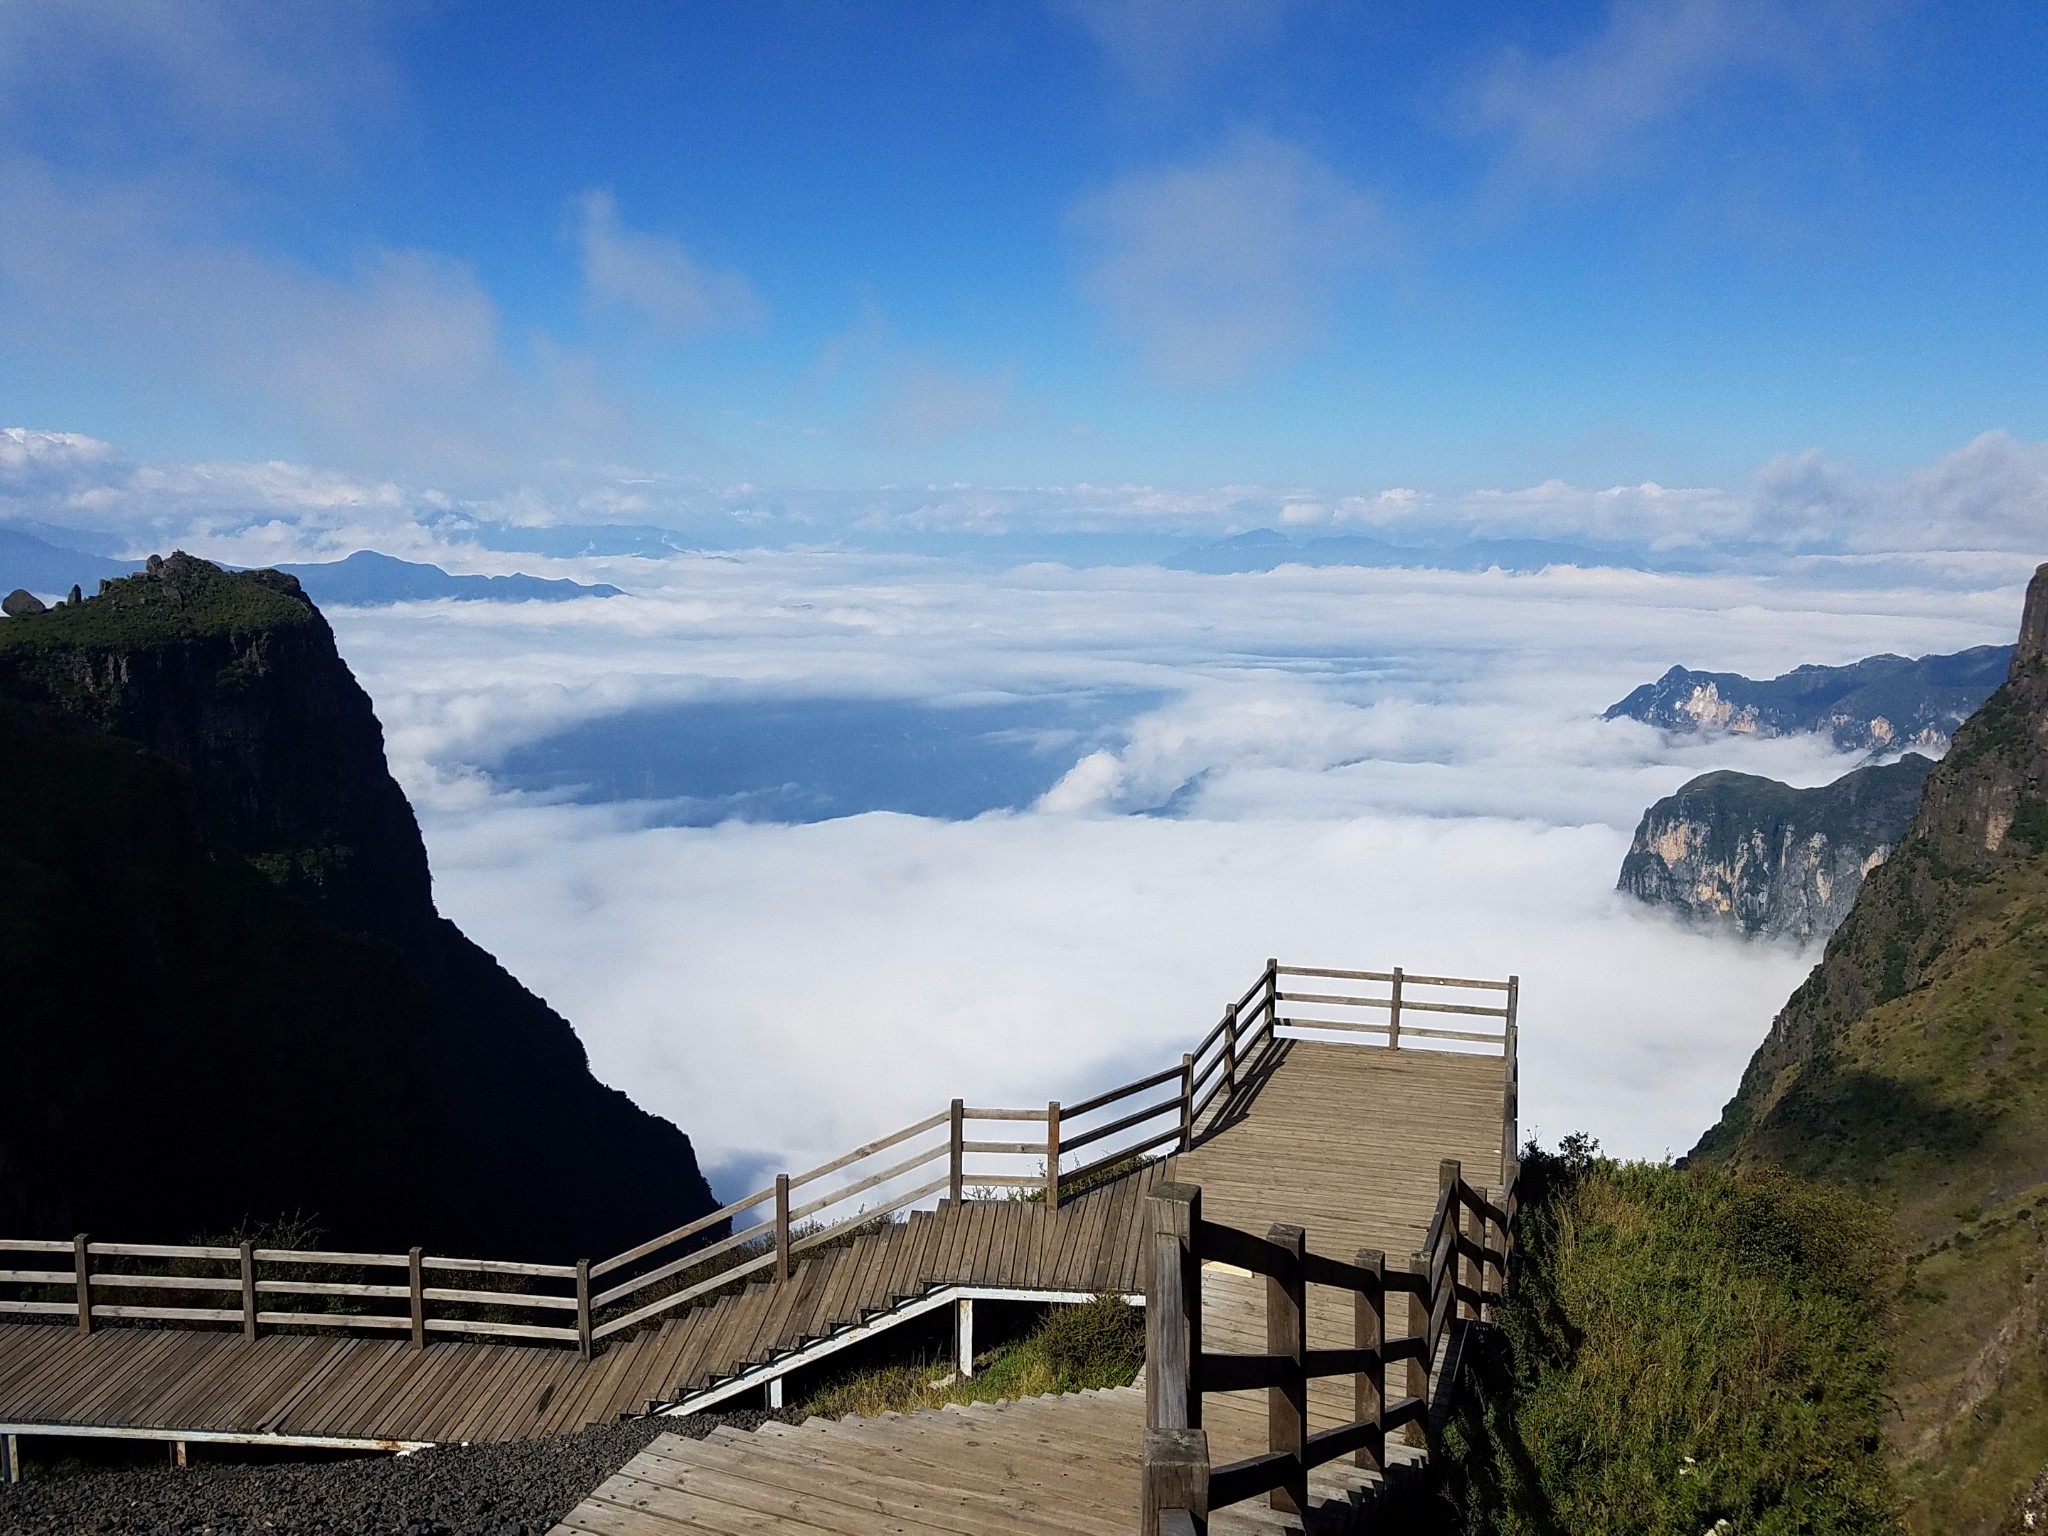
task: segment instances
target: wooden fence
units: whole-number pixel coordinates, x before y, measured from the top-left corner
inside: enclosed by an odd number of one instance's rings
[[[239,1327],[250,1338],[261,1328],[338,1328],[404,1334],[421,1347],[434,1336],[465,1335],[570,1345],[589,1355],[595,1345],[757,1275],[786,1280],[797,1256],[933,1199],[1008,1198],[1058,1203],[1143,1159],[1187,1149],[1277,1039],[1331,1036],[1361,1044],[1498,1052],[1507,1066],[1511,1157],[1517,983],[1287,966],[1270,959],[1258,978],[1179,1062],[1081,1101],[1035,1108],[948,1107],[809,1170],[792,1174],[602,1262],[553,1265],[429,1256],[237,1247],[0,1239],[0,1253],[43,1262],[0,1272],[0,1314],[75,1319],[82,1333],[105,1321]],[[1469,1000],[1474,989],[1500,994],[1499,1006]],[[215,1305],[185,1304],[206,1294]]]
[[[1264,1237],[1203,1219],[1199,1186],[1163,1184],[1150,1196],[1145,1435],[1142,1466],[1141,1536],[1200,1536],[1211,1511],[1266,1494],[1275,1510],[1306,1515],[1309,1470],[1349,1455],[1358,1467],[1384,1475],[1387,1436],[1403,1432],[1418,1440],[1431,1397],[1430,1374],[1452,1319],[1481,1320],[1502,1297],[1514,1250],[1515,1168],[1510,1164],[1506,1188],[1481,1191],[1465,1183],[1457,1161],[1442,1163],[1438,1204],[1421,1248],[1394,1266],[1378,1251],[1360,1250],[1348,1261],[1309,1252],[1302,1228],[1274,1224]],[[1201,1267],[1204,1260],[1224,1263],[1265,1277],[1267,1350],[1256,1354],[1217,1353],[1203,1348]],[[1220,1466],[1211,1464],[1202,1415],[1203,1394],[1260,1389],[1268,1393],[1268,1451]],[[1307,1332],[1309,1286],[1329,1287],[1353,1298],[1353,1344],[1347,1349],[1311,1349]],[[1311,1433],[1308,1427],[1308,1383],[1337,1375],[1354,1378],[1354,1417],[1350,1422]],[[1406,1297],[1404,1327],[1389,1331],[1389,1301]],[[1388,1397],[1388,1370],[1403,1367],[1399,1395]]]

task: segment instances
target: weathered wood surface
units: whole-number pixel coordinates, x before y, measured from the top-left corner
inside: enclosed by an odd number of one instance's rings
[[[758,1434],[722,1429],[700,1442],[667,1435],[654,1442],[566,1517],[554,1536],[737,1536],[744,1534],[883,1536],[1128,1536],[1138,1522],[1139,1458],[1144,1416],[1141,1390],[1128,1388],[864,1419],[765,1426]],[[1330,1466],[1311,1476],[1309,1531],[1334,1533],[1355,1528],[1356,1500],[1368,1495],[1371,1483],[1353,1468]],[[1252,1507],[1218,1511],[1209,1525],[1215,1536],[1302,1530],[1301,1521]]]
[[[1403,1257],[1418,1246],[1436,1200],[1439,1160],[1458,1157],[1475,1183],[1498,1183],[1503,1116],[1501,1058],[1284,1040],[1240,1071],[1236,1088],[1197,1125],[1192,1150],[1060,1203],[950,1201],[835,1247],[792,1257],[790,1279],[777,1286],[769,1275],[619,1338],[587,1365],[572,1351],[491,1343],[272,1335],[251,1340],[225,1330],[104,1328],[82,1336],[73,1324],[0,1323],[0,1423],[117,1426],[399,1441],[484,1440],[559,1433],[681,1399],[952,1284],[1080,1292],[1144,1290],[1144,1195],[1162,1178],[1199,1181],[1209,1219],[1263,1229],[1275,1220],[1303,1227],[1315,1251],[1346,1254],[1368,1247]],[[1309,1289],[1309,1346],[1344,1347],[1354,1335],[1350,1298]],[[1350,1384],[1328,1381],[1310,1389],[1310,1429],[1350,1419]],[[1232,1348],[1228,1276],[1218,1276],[1213,1348]],[[1246,1303],[1244,1349],[1264,1348],[1263,1313],[1252,1290]],[[1263,1439],[1264,1394],[1251,1394]]]
[[[928,1293],[954,1285],[1019,1286],[1065,1292],[1143,1291],[1136,1247],[1127,1240],[1143,1191],[1161,1175],[1154,1168],[1071,1200],[1052,1215],[1039,1203],[975,1200],[921,1213],[795,1263],[789,1281],[754,1283],[617,1341],[588,1365],[568,1351],[487,1343],[435,1343],[421,1350],[405,1339],[313,1338],[272,1334],[253,1340],[225,1331],[102,1328],[82,1337],[74,1325],[0,1324],[0,1423],[109,1426],[412,1442],[519,1438],[573,1430],[677,1399]]]

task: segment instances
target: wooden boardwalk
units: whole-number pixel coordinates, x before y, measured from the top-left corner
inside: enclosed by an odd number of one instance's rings
[[[1063,1532],[1129,1534],[1137,1525],[1145,1404],[1138,1388],[853,1420],[658,1440],[567,1517],[555,1536],[694,1536],[698,1533],[879,1536],[1035,1536]],[[1481,1186],[1504,1181],[1513,1089],[1501,1056],[1392,1051],[1297,1039],[1277,1041],[1204,1123],[1192,1149],[1110,1189],[1100,1217],[1132,1262],[1121,1278],[1141,1284],[1145,1194],[1168,1179],[1201,1184],[1207,1219],[1262,1229],[1275,1220],[1303,1227],[1315,1249],[1343,1253],[1374,1248],[1405,1261],[1424,1241],[1448,1157]],[[1336,1461],[1310,1473],[1307,1521],[1250,1501],[1213,1513],[1208,1528],[1216,1534],[1355,1531],[1381,1490],[1377,1477]],[[1226,1264],[1202,1268],[1204,1346],[1247,1356],[1268,1346],[1265,1281]],[[1268,1447],[1268,1393],[1252,1390],[1207,1395],[1202,1419],[1216,1464],[1257,1456]],[[1309,1345],[1334,1351],[1353,1343],[1352,1309],[1316,1287],[1308,1292]],[[1314,1380],[1307,1395],[1310,1430],[1330,1430],[1355,1418],[1350,1379]],[[1390,1440],[1388,1465],[1418,1460],[1419,1449]]]
[[[1139,1461],[1144,1415],[1142,1390],[1127,1388],[835,1422],[813,1420],[800,1427],[770,1424],[753,1434],[723,1428],[702,1441],[667,1435],[652,1443],[557,1526],[555,1536],[825,1536],[1131,1536],[1138,1523]],[[1312,1477],[1309,1531],[1347,1531],[1376,1485],[1350,1468],[1333,1465]],[[1259,1506],[1245,1505],[1216,1513],[1208,1527],[1215,1536],[1245,1536],[1303,1527]],[[1265,1431],[1262,1405],[1255,1424],[1230,1422],[1227,1434],[1247,1444]]]
[[[1164,1170],[1156,1164],[1048,1211],[1042,1204],[988,1199],[917,1213],[798,1263],[788,1283],[756,1282],[624,1338],[588,1363],[565,1349],[473,1342],[434,1343],[421,1350],[399,1340],[271,1335],[252,1340],[212,1329],[102,1328],[82,1337],[70,1326],[0,1324],[0,1432],[31,1435],[61,1424],[151,1430],[162,1438],[392,1446],[534,1437],[566,1432],[682,1400],[752,1368],[857,1327],[915,1301],[961,1288],[1017,1289],[1074,1296],[1143,1291],[1137,1250],[1142,1199]]]
[[[384,1447],[547,1436],[650,1411],[683,1411],[760,1388],[880,1329],[979,1293],[1067,1301],[1106,1291],[1143,1295],[1147,1197],[1167,1179],[1201,1184],[1208,1218],[1261,1232],[1274,1220],[1302,1226],[1314,1251],[1385,1250],[1391,1265],[1419,1246],[1436,1204],[1442,1159],[1457,1159],[1475,1187],[1500,1184],[1515,1134],[1513,989],[1505,1009],[1414,1002],[1410,1008],[1499,1017],[1505,1035],[1401,1025],[1399,972],[1387,1025],[1358,1024],[1327,1005],[1297,1019],[1289,1005],[1343,1002],[1283,991],[1284,977],[1364,975],[1269,967],[1263,979],[1181,1065],[1060,1111],[951,1110],[950,1140],[848,1186],[853,1195],[951,1150],[953,1196],[895,1219],[848,1221],[812,1237],[792,1222],[828,1200],[792,1203],[794,1185],[873,1155],[901,1157],[906,1140],[947,1120],[944,1113],[728,1209],[774,1199],[773,1243],[715,1291],[703,1283],[665,1300],[647,1284],[686,1267],[656,1251],[691,1228],[602,1265],[547,1269],[543,1287],[575,1276],[574,1300],[534,1294],[527,1306],[580,1308],[578,1328],[525,1328],[539,1343],[434,1338],[434,1331],[521,1331],[479,1322],[422,1320],[420,1297],[477,1298],[478,1292],[421,1290],[421,1271],[465,1266],[413,1255],[411,1338],[341,1336],[304,1314],[277,1314],[277,1330],[257,1336],[258,1292],[292,1288],[253,1279],[248,1249],[241,1254],[243,1310],[196,1313],[243,1330],[147,1321],[148,1308],[103,1305],[79,1283],[79,1327],[37,1318],[0,1323],[0,1435],[115,1434],[175,1440]],[[1057,1157],[1028,1179],[963,1173],[963,1154],[1029,1155],[1033,1144],[981,1142],[962,1134],[963,1117],[1040,1121],[1052,1148],[1090,1148],[1095,1186],[1078,1195]],[[1212,1265],[1203,1281],[1213,1343],[1250,1352],[1264,1346],[1261,1281]],[[1221,1394],[1211,1405],[1223,1444],[1234,1422],[1264,1434],[1264,1393]],[[1338,1349],[1350,1340],[1350,1315],[1311,1295],[1309,1345]],[[615,1322],[589,1282],[645,1253]],[[1312,1424],[1349,1421],[1349,1389],[1319,1381],[1309,1391]],[[1411,1049],[1410,1035],[1461,1041],[1458,1049]],[[587,1356],[557,1342],[594,1334],[600,1347]],[[403,1298],[404,1286],[355,1286],[355,1292]],[[1002,1423],[1036,1423],[1037,1409],[1019,1405]],[[16,1312],[63,1313],[67,1305],[34,1301]],[[354,1319],[404,1330],[402,1315]],[[1404,1047],[1354,1043],[1358,1030]],[[1165,1083],[1172,1097],[1131,1110]],[[168,1282],[226,1290],[230,1280]],[[498,1273],[544,1271],[505,1263]]]

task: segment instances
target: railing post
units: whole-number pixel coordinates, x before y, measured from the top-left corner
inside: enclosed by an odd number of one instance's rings
[[[1198,1428],[1162,1429],[1147,1428],[1143,1442],[1141,1496],[1141,1536],[1207,1536],[1209,1457],[1205,1431]],[[1188,1520],[1176,1529],[1161,1519],[1175,1511],[1185,1512]]]
[[[957,1206],[963,1199],[964,1159],[964,1100],[956,1098],[950,1102],[949,1163],[949,1199]]]
[[[1306,1317],[1306,1288],[1304,1276],[1305,1233],[1298,1227],[1277,1223],[1268,1228],[1267,1241],[1285,1250],[1290,1257],[1284,1277],[1266,1279],[1267,1352],[1291,1363],[1284,1384],[1268,1388],[1269,1451],[1289,1455],[1295,1460],[1285,1482],[1268,1495],[1271,1508],[1305,1517],[1307,1506],[1307,1471],[1303,1458],[1307,1434]]]
[[[76,1288],[77,1330],[80,1336],[88,1336],[92,1330],[90,1287],[89,1234],[79,1233],[74,1237],[74,1275]]]
[[[1420,1342],[1419,1358],[1412,1354],[1406,1363],[1405,1396],[1419,1401],[1427,1407],[1429,1392],[1429,1376],[1433,1362],[1430,1358],[1429,1340],[1431,1308],[1428,1283],[1429,1267],[1428,1255],[1420,1251],[1411,1253],[1409,1260],[1410,1276],[1416,1283],[1410,1292],[1408,1303],[1408,1335]],[[1402,1429],[1406,1444],[1420,1447],[1424,1442],[1423,1426],[1419,1421],[1412,1421]]]
[[[1451,1307],[1448,1315],[1454,1317],[1463,1315],[1456,1291],[1464,1260],[1459,1245],[1464,1214],[1458,1191],[1463,1178],[1460,1160],[1446,1158],[1440,1162],[1439,1179],[1439,1205],[1445,1216],[1443,1231],[1450,1246],[1448,1260],[1443,1270],[1444,1281],[1451,1286]]]
[[[1146,1394],[1148,1431],[1201,1428],[1200,1361],[1202,1342],[1200,1273],[1194,1245],[1200,1218],[1200,1189],[1192,1184],[1164,1183],[1155,1186],[1148,1200],[1147,1337]]]
[[[1513,1181],[1508,1169],[1518,1156],[1518,1003],[1519,977],[1511,975],[1508,979],[1504,1027],[1504,1078],[1502,1176],[1504,1185]]]
[[[1190,1053],[1184,1053],[1181,1064],[1181,1091],[1179,1148],[1183,1152],[1190,1150],[1192,1145],[1194,1110],[1194,1056]]]
[[[1044,1185],[1044,1204],[1047,1211],[1057,1211],[1060,1197],[1060,1101],[1049,1101],[1047,1115],[1046,1170]]]
[[[1226,1005],[1224,1020],[1224,1058],[1223,1069],[1225,1084],[1224,1097],[1226,1104],[1234,1097],[1237,1084],[1238,1014],[1237,1004]]]
[[[1460,1184],[1461,1209],[1458,1225],[1465,1239],[1483,1253],[1484,1245],[1482,1218],[1472,1204],[1465,1202],[1466,1187]],[[1484,1296],[1484,1259],[1461,1252],[1456,1267],[1475,1296]],[[1460,1302],[1457,1314],[1471,1321],[1477,1321],[1482,1315],[1482,1302],[1478,1300]]]
[[[775,1184],[775,1279],[777,1284],[785,1283],[790,1276],[790,1179],[786,1173],[778,1173]]]
[[[258,1333],[258,1312],[253,1241],[243,1241],[239,1250],[242,1320],[242,1330],[245,1341],[255,1341]]]
[[[1507,1225],[1502,1235],[1501,1289],[1504,1293],[1516,1251],[1515,1218],[1520,1168],[1519,1162],[1511,1160],[1507,1165],[1502,1210],[1507,1219]]]
[[[1390,994],[1389,1031],[1388,1040],[1390,1049],[1399,1049],[1403,986],[1403,967],[1393,967]]]
[[[1481,1261],[1481,1292],[1505,1296],[1505,1271],[1506,1227],[1489,1215],[1484,1220],[1482,1245],[1489,1256]],[[1487,1202],[1504,1216],[1507,1209],[1507,1196],[1505,1188],[1494,1188],[1486,1191]],[[1482,1307],[1481,1318],[1491,1323],[1495,1316],[1495,1303],[1489,1300]]]
[[[425,1349],[426,1343],[423,1249],[416,1246],[409,1250],[408,1258],[410,1302],[411,1341],[415,1349]]]
[[[575,1286],[577,1336],[580,1356],[586,1363],[592,1358],[592,1327],[590,1277],[590,1260],[580,1258],[576,1263]]]
[[[1278,1020],[1277,1012],[1278,1000],[1278,958],[1268,957],[1265,970],[1266,1026],[1269,1037],[1277,1040],[1276,1027]]]
[[[1354,1454],[1355,1466],[1370,1472],[1384,1473],[1385,1341],[1385,1255],[1379,1250],[1358,1250],[1355,1263],[1369,1275],[1369,1289],[1354,1293],[1354,1346],[1361,1351],[1372,1351],[1372,1360],[1355,1378],[1354,1420],[1374,1425],[1372,1438]]]

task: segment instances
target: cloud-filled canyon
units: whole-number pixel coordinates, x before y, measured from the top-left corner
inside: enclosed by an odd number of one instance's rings
[[[1026,565],[996,576],[943,561],[761,551],[743,556],[561,562],[560,572],[633,584],[625,598],[557,605],[419,604],[334,612],[342,647],[377,702],[399,776],[421,811],[444,908],[576,1023],[600,1075],[689,1129],[717,1186],[733,1193],[766,1166],[819,1160],[962,1093],[986,1102],[1043,1103],[1178,1053],[1267,957],[1524,978],[1524,1128],[1590,1131],[1617,1153],[1681,1152],[1727,1097],[1745,1058],[1812,955],[1692,932],[1613,893],[1613,876],[1643,805],[1714,766],[1820,784],[1852,762],[1821,738],[1670,737],[1600,710],[1677,659],[1768,674],[1803,661],[1955,649],[2006,633],[2018,593],[2007,581],[1880,588],[1556,568],[1537,576],[1299,568],[1242,577]]]

